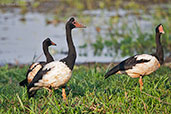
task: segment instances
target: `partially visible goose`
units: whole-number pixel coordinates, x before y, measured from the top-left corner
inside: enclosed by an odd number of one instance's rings
[[[54,60],[50,53],[49,52],[48,47],[52,45],[56,45],[55,46],[57,45],[48,38],[44,40],[42,44],[43,46],[43,51],[45,55],[46,59],[46,62],[38,62],[31,64],[26,74],[26,79],[25,79],[18,84],[21,86],[25,86],[29,84],[33,79],[34,77],[41,68],[46,64],[50,62],[54,61]]]
[[[72,29],[77,28],[84,28],[86,27],[80,24],[73,18],[73,17],[69,19],[69,20],[66,24],[66,38],[68,46],[69,51],[68,52],[68,56],[65,58],[58,61],[51,62],[47,64],[43,67],[41,71],[38,72],[31,83],[29,85],[27,89],[28,95],[29,98],[34,96],[34,95],[38,89],[43,88],[47,88],[45,89],[51,90],[51,88],[57,89],[60,87],[62,87],[62,95],[64,100],[66,100],[66,96],[65,89],[66,83],[70,80],[72,73],[73,68],[75,63],[76,57],[76,52],[75,47],[72,40],[72,36],[71,33]]]
[[[164,61],[164,57],[163,50],[160,40],[161,34],[165,33],[164,32],[162,24],[159,24],[156,28],[156,53],[152,54],[151,55],[147,54],[136,55],[129,58],[123,61],[114,67],[105,74],[105,79],[112,75],[116,73],[122,74],[126,74],[133,78],[140,78],[139,80],[140,86],[140,90],[142,90],[143,83],[142,81],[142,77],[146,75],[148,75],[155,71],[162,65]]]

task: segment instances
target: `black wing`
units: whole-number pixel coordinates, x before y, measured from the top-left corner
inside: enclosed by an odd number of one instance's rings
[[[26,74],[26,79],[25,79],[18,84],[21,86],[27,86],[28,84],[27,78],[29,73],[33,71],[33,69],[37,67],[37,65],[39,65],[40,64],[42,67],[47,63],[43,62],[38,62],[40,63],[36,65],[31,69],[31,66],[35,63],[33,63],[30,65],[28,70]]]
[[[42,79],[43,75],[47,73],[47,72],[51,70],[51,69],[42,70],[44,68],[40,68],[42,69],[38,71],[38,72],[35,76],[32,81],[28,86],[27,89],[28,97],[30,98],[34,96],[37,90],[34,90],[30,91],[31,88],[35,86],[33,85],[38,82],[38,81]]]
[[[136,55],[134,56],[133,56],[123,61],[114,67],[105,74],[105,79],[109,77],[109,76],[118,72],[119,71],[124,71],[130,69],[137,64],[144,63],[145,62],[149,62],[150,60],[143,59],[139,60],[138,61],[136,56],[138,56]]]
[[[45,64],[46,66],[46,62],[39,62],[39,64],[35,65],[31,70],[31,67],[34,63],[31,65],[30,65],[29,69],[26,74],[26,78],[27,78],[29,73],[33,71],[33,69],[37,67],[37,65],[41,65],[43,68]]]

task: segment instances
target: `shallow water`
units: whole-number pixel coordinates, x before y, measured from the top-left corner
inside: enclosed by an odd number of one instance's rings
[[[67,46],[65,36],[65,23],[61,22],[55,26],[46,24],[46,19],[52,17],[52,15],[39,13],[27,13],[25,16],[26,21],[21,21],[22,17],[17,11],[14,13],[9,12],[5,13],[0,13],[0,64],[10,63],[15,64],[17,63],[22,64],[26,64],[32,62],[34,56],[39,57],[42,53],[42,44],[41,44],[44,39],[48,37],[58,45],[56,47],[51,45],[50,51],[55,59],[58,60],[66,56],[66,55],[59,52],[67,52]],[[133,23],[137,22],[145,32],[149,31],[152,25],[149,21],[141,20],[137,19],[136,16],[131,15],[126,19],[123,17],[129,12],[121,9],[117,11],[111,11],[103,10],[84,11],[83,13],[87,15],[91,15],[92,19],[91,24],[86,27],[88,28],[82,29],[77,29],[73,30],[72,34],[74,43],[76,47],[78,55],[76,62],[78,63],[83,62],[104,62],[119,61],[124,59],[119,55],[112,57],[107,57],[103,55],[101,56],[94,56],[92,48],[88,45],[87,49],[80,49],[79,46],[84,44],[85,42],[89,44],[90,42],[94,42],[96,39],[96,32],[95,27],[100,25],[103,26],[102,32],[105,36],[106,30],[108,27],[105,22],[107,22],[111,16],[114,16],[118,14],[122,17],[116,27],[120,27],[123,23],[122,22],[126,20],[129,24],[131,29]],[[40,61],[45,59],[44,55],[39,58],[39,62]],[[83,53],[87,53],[87,56],[78,56]],[[149,16],[143,15],[149,18]]]

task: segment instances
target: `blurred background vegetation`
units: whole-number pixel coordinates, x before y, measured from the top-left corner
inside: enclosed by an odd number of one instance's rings
[[[0,34],[0,49],[4,50],[8,53],[12,52],[4,49],[8,48],[11,50],[17,46],[15,45],[25,45],[19,47],[19,51],[14,51],[14,53],[21,52],[21,56],[28,56],[29,61],[32,57],[31,53],[26,54],[28,50],[35,51],[30,49],[33,41],[40,47],[41,42],[31,40],[31,42],[25,37],[29,34],[23,33],[23,38],[14,38],[16,32],[21,32],[22,26],[28,21],[32,28],[23,29],[27,32],[34,27],[39,30],[41,28],[35,27],[34,23],[30,23],[35,20],[32,18],[27,19],[27,14],[35,16],[33,13],[43,14],[34,22],[42,21],[48,25],[54,26],[55,35],[60,32],[64,32],[64,24],[69,17],[74,16],[81,22],[85,24],[87,28],[78,32],[83,34],[85,42],[77,47],[77,50],[80,56],[85,56],[86,60],[90,51],[96,57],[101,56],[99,57],[107,56],[102,59],[114,58],[117,63],[120,59],[115,59],[115,56],[119,55],[121,60],[125,57],[140,53],[151,53],[155,52],[155,27],[161,23],[163,24],[165,33],[162,37],[162,44],[164,47],[165,57],[171,57],[171,0],[0,0],[0,26],[0,30],[5,29],[6,34],[11,34],[6,26],[10,26],[12,30],[18,28],[16,20],[22,21],[21,27],[15,31],[11,31],[15,33],[10,35],[11,39]],[[167,67],[162,67],[150,76],[144,77],[144,87],[143,92],[139,91],[138,79],[133,79],[125,75],[118,76],[114,76],[109,79],[104,81],[103,74],[113,65],[96,64],[92,65],[88,64],[84,66],[75,66],[72,79],[69,82],[66,89],[68,100],[67,99],[68,104],[62,101],[61,90],[54,92],[51,97],[47,97],[49,93],[45,90],[39,91],[35,99],[28,100],[26,92],[27,92],[26,88],[22,88],[18,86],[18,82],[23,78],[24,79],[28,66],[17,65],[18,61],[16,60],[17,67],[11,67],[7,65],[0,67],[0,113],[32,113],[90,113],[122,113],[144,113],[167,113],[171,112],[171,93],[170,79],[171,70]],[[40,39],[38,35],[31,30],[35,39]],[[4,23],[11,19],[10,23],[3,26]],[[57,32],[56,26],[60,25],[62,22],[62,28],[61,25]],[[0,57],[6,52],[0,51]],[[57,45],[57,49],[59,49],[59,42],[55,42]],[[11,16],[8,12],[17,13]],[[20,39],[26,41],[26,42],[21,43]],[[13,60],[12,54],[10,55],[5,55],[5,58],[11,55]],[[56,41],[59,35],[54,37]],[[13,29],[13,25],[17,26],[17,27]],[[21,57],[16,56],[18,60]],[[2,16],[3,13],[8,15]],[[20,16],[17,18],[18,12]],[[19,39],[15,43],[15,39]],[[16,18],[13,20],[10,18]],[[62,40],[62,46],[64,43]],[[42,31],[39,33],[43,34]],[[170,63],[168,66],[171,67]],[[38,27],[44,27],[44,23],[43,26]],[[50,35],[48,30],[48,35]]]
[[[88,26],[95,26],[95,40],[90,42],[85,40],[85,44],[79,46],[80,49],[84,50],[90,46],[94,51],[94,56],[101,56],[102,54],[106,56],[114,56],[113,53],[119,54],[123,57],[133,55],[139,53],[150,53],[155,52],[155,28],[158,24],[162,23],[164,25],[164,29],[165,33],[162,37],[162,44],[163,44],[166,56],[171,56],[171,0],[150,0],[152,1],[147,0],[0,0],[0,8],[2,12],[11,11],[15,8],[19,8],[21,15],[25,15],[27,12],[31,12],[50,13],[54,15],[54,19],[47,19],[46,22],[48,24],[53,24],[55,25],[66,20],[69,16],[75,16],[84,23]],[[107,17],[107,21],[103,21],[104,24],[98,25],[93,21],[93,17],[99,18],[105,18]],[[138,23],[142,20],[149,23],[150,27],[146,29],[142,29],[143,23]],[[88,11],[94,11],[98,12],[100,9],[100,14],[86,13],[84,12]],[[115,12],[115,15],[108,16],[105,13],[106,11],[110,13]],[[84,37],[88,37],[87,33],[88,34],[92,34],[87,32],[86,32]],[[122,11],[126,11],[126,15],[122,15]],[[132,20],[129,20],[130,16],[132,16]],[[83,55],[85,56],[88,54],[84,53]]]

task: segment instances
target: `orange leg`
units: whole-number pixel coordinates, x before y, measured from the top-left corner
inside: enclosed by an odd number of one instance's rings
[[[52,90],[48,88],[47,88],[49,92],[49,93],[50,98],[52,94]]]
[[[62,88],[62,92],[63,100],[66,101],[66,97],[65,88]]]
[[[139,81],[140,87],[140,91],[142,91],[143,82],[142,81],[142,77],[141,75]]]

